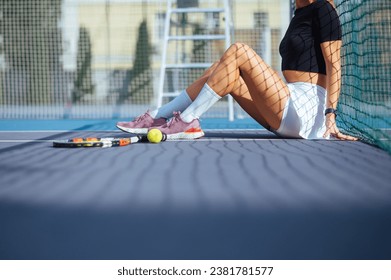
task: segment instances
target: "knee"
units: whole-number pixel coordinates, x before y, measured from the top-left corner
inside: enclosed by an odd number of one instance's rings
[[[245,58],[249,56],[248,53],[251,49],[247,44],[239,42],[236,42],[229,47],[222,57],[220,61],[230,60],[236,60],[240,58]]]
[[[242,51],[246,51],[251,48],[246,44],[241,42],[236,42],[234,43],[229,47],[237,51],[244,50]]]
[[[237,58],[242,57],[250,51],[251,51],[251,46],[250,48],[247,44],[239,42],[235,42],[237,43],[234,43],[230,46],[225,54],[229,57],[235,56]]]

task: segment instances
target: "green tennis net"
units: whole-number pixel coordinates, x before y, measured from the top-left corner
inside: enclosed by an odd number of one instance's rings
[[[342,57],[343,61],[342,92],[339,104],[339,126],[345,130],[356,135],[369,142],[377,145],[391,152],[391,52],[391,0],[341,0],[336,2],[343,28],[343,46]]]

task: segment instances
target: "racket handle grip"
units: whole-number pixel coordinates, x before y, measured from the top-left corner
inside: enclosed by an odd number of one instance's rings
[[[147,139],[147,135],[138,135],[139,142],[149,142],[148,137]],[[161,142],[162,142],[167,140],[167,134],[163,133],[162,132],[162,137]]]
[[[148,142],[147,135],[139,135],[135,136],[138,137],[138,141],[141,142]]]

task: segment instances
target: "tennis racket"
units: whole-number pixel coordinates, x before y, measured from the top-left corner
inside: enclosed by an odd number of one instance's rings
[[[104,148],[120,146],[126,146],[134,143],[141,142],[148,142],[147,135],[136,135],[136,136],[125,138],[116,138],[112,137],[106,138],[96,138],[92,137],[84,138],[75,138],[64,140],[59,140],[53,141],[53,147],[66,148],[94,147],[100,147]],[[166,141],[167,137],[164,133],[162,141]]]

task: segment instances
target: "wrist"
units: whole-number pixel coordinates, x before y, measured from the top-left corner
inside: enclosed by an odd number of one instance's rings
[[[337,117],[337,110],[333,108],[326,108],[325,111],[325,116],[329,116],[334,115],[334,117]]]

